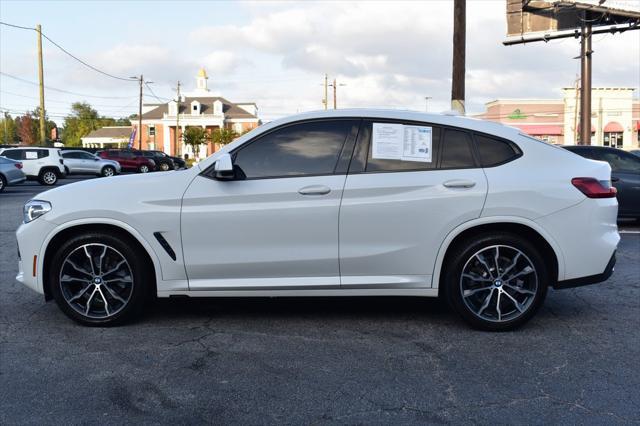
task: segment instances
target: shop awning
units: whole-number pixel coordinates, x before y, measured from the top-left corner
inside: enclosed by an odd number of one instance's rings
[[[559,125],[546,125],[524,124],[522,125],[514,125],[528,135],[536,136],[549,135],[549,136],[556,135],[563,135],[563,127]]]
[[[604,128],[604,132],[610,133],[611,132],[623,132],[624,130],[622,126],[617,122],[609,122]]]

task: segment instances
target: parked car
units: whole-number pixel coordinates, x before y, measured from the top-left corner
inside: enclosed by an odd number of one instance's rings
[[[136,155],[140,155],[146,158],[152,159],[156,164],[157,170],[164,171],[174,170],[175,166],[171,158],[157,154],[158,151],[138,150],[132,150]]]
[[[4,190],[6,186],[15,185],[20,183],[26,180],[26,176],[22,170],[23,166],[21,162],[10,159],[0,155],[0,193]]]
[[[122,171],[136,171],[140,173],[146,173],[156,169],[156,164],[154,160],[140,155],[136,155],[132,150],[126,150],[108,149],[110,150],[99,151],[98,154],[101,158],[117,161],[120,165]]]
[[[80,150],[67,150],[62,152],[62,155],[65,161],[65,167],[67,174],[89,174],[106,177],[112,176],[121,173],[121,165],[116,161],[102,158],[94,154]]]
[[[632,149],[634,150],[630,150],[629,152],[635,155],[640,157],[640,149]]]
[[[640,157],[634,155],[622,150],[610,147],[592,146],[582,146],[564,146],[564,148],[583,157],[594,160],[603,161],[607,162],[612,168],[611,178],[613,185],[617,190],[617,197],[619,205],[618,218],[631,218],[640,221]]]
[[[542,304],[549,286],[559,289],[605,281],[613,271],[619,237],[616,226],[617,202],[607,163],[591,161],[523,134],[517,129],[481,120],[414,112],[346,109],[309,113],[273,121],[241,137],[183,173],[163,173],[81,182],[41,194],[24,206],[24,224],[16,231],[21,259],[17,280],[56,302],[65,314],[83,325],[118,325],[136,316],[149,301],[148,297],[362,296],[444,296],[465,321],[484,330],[510,330],[527,322]]]
[[[164,157],[168,158],[172,160],[174,164],[174,169],[177,170],[186,168],[186,164],[184,160],[178,157],[168,155],[162,151],[151,150],[150,152],[152,152],[157,155],[156,156],[160,157]]]
[[[23,171],[29,180],[38,180],[39,184],[50,186],[55,185],[59,179],[65,176],[64,162],[59,149],[55,148],[33,147],[17,147],[13,148],[0,148],[0,155],[23,163]]]

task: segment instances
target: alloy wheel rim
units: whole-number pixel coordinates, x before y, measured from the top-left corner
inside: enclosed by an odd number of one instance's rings
[[[141,168],[140,169],[142,173],[144,173],[148,172],[148,167],[146,166],[141,166]]]
[[[108,177],[113,176],[114,173],[112,168],[108,167],[107,167],[104,172],[104,175]]]
[[[169,169],[169,168],[168,164],[164,163],[161,165],[161,169],[164,171],[170,170]]]
[[[471,256],[464,265],[459,281],[462,298],[467,308],[476,316],[483,320],[494,322],[507,322],[518,318],[528,311],[534,301],[538,288],[538,278],[536,269],[530,259],[520,250],[511,246],[503,245],[494,245],[480,250]]]
[[[134,284],[132,271],[125,257],[113,247],[99,243],[91,243],[80,246],[67,255],[62,264],[59,275],[59,283],[63,298],[70,307],[83,316],[94,319],[104,319],[116,315],[126,307],[131,298]]]
[[[55,173],[51,172],[45,172],[43,178],[46,184],[51,184],[55,183],[56,179]]]

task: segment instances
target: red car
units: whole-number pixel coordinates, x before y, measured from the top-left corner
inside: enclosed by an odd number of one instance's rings
[[[134,171],[142,173],[146,173],[150,171],[154,171],[156,168],[156,164],[154,160],[143,156],[134,154],[134,152],[126,150],[109,150],[101,151],[97,154],[102,158],[118,161],[123,171]]]

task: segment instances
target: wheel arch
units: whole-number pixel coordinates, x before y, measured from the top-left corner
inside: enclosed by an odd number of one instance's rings
[[[476,220],[464,223],[449,233],[441,245],[436,260],[433,277],[432,287],[439,288],[447,263],[447,258],[454,250],[457,245],[470,238],[481,233],[495,231],[511,232],[525,237],[539,249],[544,259],[548,261],[548,265],[552,274],[552,284],[564,276],[564,260],[560,248],[553,238],[542,228],[534,222],[523,218],[495,217],[491,218],[480,218]]]
[[[50,261],[54,253],[64,242],[70,236],[86,232],[105,232],[111,234],[117,234],[129,240],[142,253],[149,265],[153,270],[152,294],[157,294],[157,284],[160,272],[160,266],[154,252],[146,241],[134,230],[125,224],[117,224],[113,222],[94,222],[92,223],[72,223],[62,228],[58,228],[49,235],[41,251],[40,262],[41,264],[39,269],[43,272],[40,274],[41,284],[46,300],[52,299],[50,284],[48,280]]]

